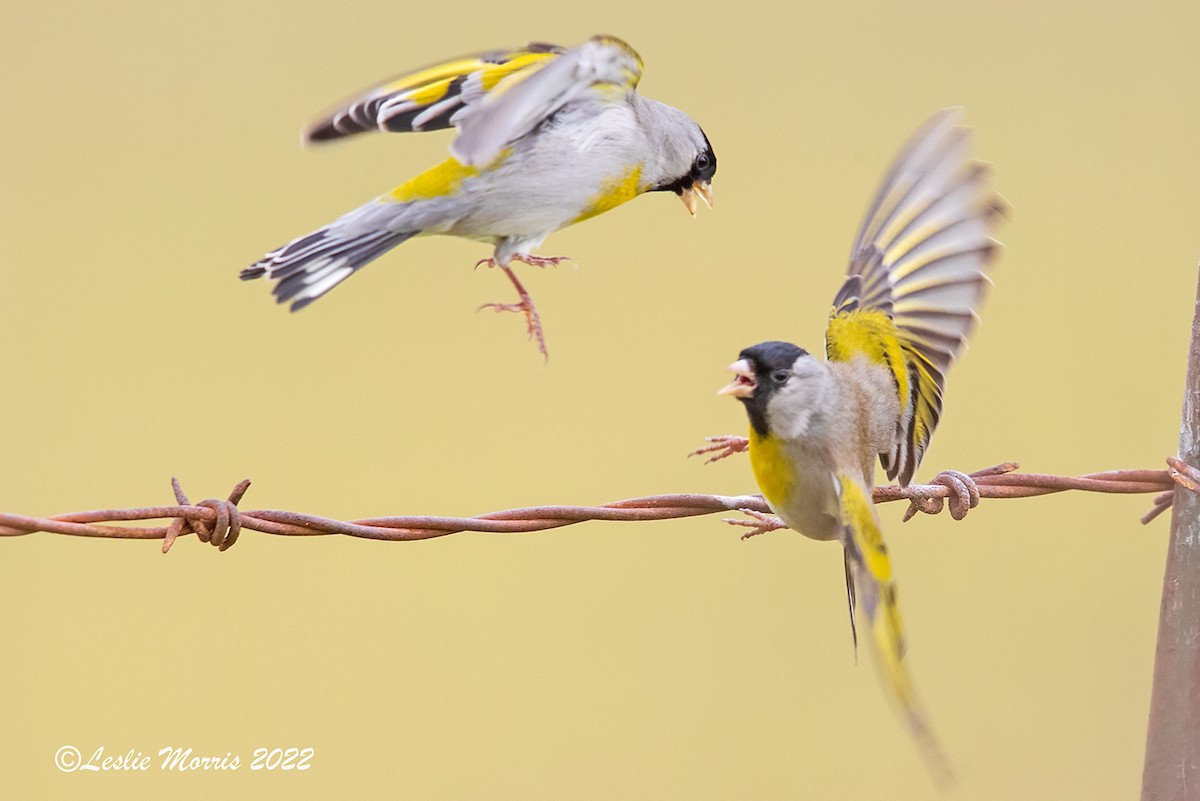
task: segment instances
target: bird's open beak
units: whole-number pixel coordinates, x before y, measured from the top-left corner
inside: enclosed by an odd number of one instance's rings
[[[748,398],[753,395],[757,384],[752,366],[748,360],[743,359],[730,365],[727,370],[735,374],[735,380],[718,391],[718,395],[730,395],[736,398]]]
[[[712,195],[711,182],[696,182],[690,187],[680,190],[680,196],[682,201],[688,211],[693,217],[696,216],[696,210],[698,205],[697,198],[703,201],[708,208],[712,209]]]

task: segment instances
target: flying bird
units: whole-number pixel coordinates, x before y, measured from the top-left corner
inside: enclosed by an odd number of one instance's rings
[[[868,630],[888,696],[897,704],[935,774],[946,777],[950,772],[916,695],[904,662],[905,646],[891,564],[872,498],[875,459],[879,459],[888,477],[906,486],[912,479],[942,413],[945,376],[977,322],[976,311],[991,283],[986,273],[1000,249],[991,233],[1006,207],[989,187],[988,167],[968,159],[969,130],[958,125],[960,110],[948,109],[929,119],[903,147],[871,204],[853,245],[846,277],[835,297],[825,336],[826,361],[789,342],[766,342],[744,349],[729,369],[736,378],[720,391],[741,401],[750,419],[750,438],[719,437],[697,453],[718,452],[714,460],[748,448],[755,479],[770,507],[785,525],[811,538],[842,544],[853,630],[855,613]]]
[[[477,263],[501,268],[517,290],[518,303],[486,304],[483,308],[524,313],[529,334],[547,355],[541,321],[531,298],[509,265],[515,261],[538,266],[554,265],[566,258],[532,255],[550,233],[610,210],[643,193],[659,191],[676,193],[694,217],[699,199],[711,208],[716,156],[701,127],[683,112],[635,92],[643,69],[641,58],[628,44],[612,36],[598,36],[572,49],[542,43],[462,57],[400,77],[355,97],[305,130],[305,143],[329,142],[373,131],[402,132],[456,128],[448,159],[317,230],[283,245],[241,272],[241,279],[269,278],[277,301],[299,311],[363,267],[412,237],[437,233],[490,243],[494,248],[492,256]]]

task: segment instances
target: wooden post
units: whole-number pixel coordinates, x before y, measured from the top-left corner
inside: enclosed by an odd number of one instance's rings
[[[1174,491],[1170,535],[1162,594],[1141,797],[1143,801],[1171,801],[1175,799],[1200,798],[1200,496],[1177,485]],[[1198,289],[1185,389],[1178,458],[1193,466],[1200,465],[1200,285]]]

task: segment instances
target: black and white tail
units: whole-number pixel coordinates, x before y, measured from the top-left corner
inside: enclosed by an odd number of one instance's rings
[[[336,223],[299,238],[269,253],[261,260],[240,272],[240,279],[249,280],[264,277],[277,282],[272,291],[279,303],[291,302],[291,311],[298,311],[326,293],[366,264],[414,236],[416,232],[397,232],[385,230],[364,230],[360,227],[341,226]]]

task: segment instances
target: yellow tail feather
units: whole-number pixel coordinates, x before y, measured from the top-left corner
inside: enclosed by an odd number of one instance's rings
[[[871,634],[872,649],[885,692],[900,711],[911,734],[916,741],[934,778],[942,785],[953,781],[953,772],[927,721],[904,662],[905,646],[902,621],[898,606],[890,561],[873,504],[859,481],[840,473],[844,541],[858,612]]]

